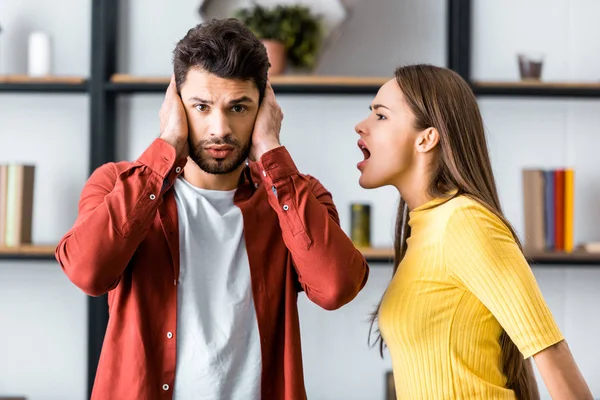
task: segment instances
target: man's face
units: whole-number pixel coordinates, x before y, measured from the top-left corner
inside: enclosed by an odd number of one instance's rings
[[[185,80],[180,89],[181,97],[186,111],[189,129],[190,158],[204,171],[213,174],[227,174],[234,171],[245,162],[250,150],[252,133],[259,106],[259,92],[254,82],[235,79],[221,78],[198,68],[191,68],[188,72]]]

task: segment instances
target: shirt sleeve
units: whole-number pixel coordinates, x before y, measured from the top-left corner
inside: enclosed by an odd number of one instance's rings
[[[528,263],[507,226],[494,214],[480,204],[460,205],[449,218],[443,237],[443,248],[445,261],[451,278],[457,285],[474,294],[491,312],[519,349],[525,359],[564,339],[544,299],[531,269]]]
[[[365,285],[369,274],[369,268],[364,257],[341,228],[337,211],[331,195],[315,178],[300,173],[286,148],[282,146],[264,153],[258,163],[269,203],[278,216],[284,242],[289,252],[298,277],[298,282],[310,300],[328,310],[336,309],[350,302]]]
[[[85,184],[80,197],[78,216],[73,226],[60,240],[55,252],[55,257],[70,280],[85,293],[92,296],[100,296],[116,286],[139,245],[144,239],[162,202],[164,193],[181,172],[186,162],[186,158],[176,159],[175,147],[157,137],[153,142],[136,161],[119,171],[115,163],[108,163],[96,169]]]

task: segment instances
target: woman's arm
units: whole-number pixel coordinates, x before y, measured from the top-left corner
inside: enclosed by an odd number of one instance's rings
[[[564,340],[541,351],[533,356],[539,371],[550,394],[552,399],[557,400],[569,399],[578,400],[593,400],[592,394],[574,360],[567,343]]]

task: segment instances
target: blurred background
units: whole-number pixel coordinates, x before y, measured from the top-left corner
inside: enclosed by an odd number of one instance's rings
[[[368,114],[368,107],[378,89],[399,65],[424,62],[453,68],[472,84],[482,112],[503,209],[526,245],[538,283],[594,395],[600,399],[600,209],[600,50],[599,0],[504,0],[300,0],[292,3],[306,6],[295,14],[257,15],[248,7],[244,20],[265,38],[283,41],[285,63],[273,76],[274,89],[285,115],[281,137],[301,171],[316,176],[333,194],[344,230],[354,239],[352,209],[353,204],[369,204],[367,243],[361,242],[371,267],[369,283],[353,302],[336,311],[324,311],[300,296],[299,303],[306,389],[310,400],[386,399],[389,392],[386,375],[391,369],[390,358],[367,346],[370,314],[384,292],[392,274],[391,251],[398,194],[391,188],[367,191],[359,187],[356,163],[362,159],[353,126]],[[26,170],[22,191],[16,194],[0,187],[10,211],[5,213],[0,244],[0,396],[23,396],[30,400],[78,400],[88,398],[89,380],[101,338],[103,299],[91,300],[70,283],[54,259],[53,247],[76,219],[79,194],[92,169],[107,161],[136,159],[159,133],[158,113],[171,70],[171,53],[178,39],[203,19],[230,16],[253,4],[243,0],[180,0],[172,3],[155,0],[1,0],[0,9],[0,165]],[[560,211],[538,189],[545,179],[561,182],[563,172],[574,178],[552,195],[566,199]],[[297,33],[279,30],[284,19],[304,23]],[[271,0],[258,2],[266,7],[293,2]],[[538,375],[542,398],[550,398]]]

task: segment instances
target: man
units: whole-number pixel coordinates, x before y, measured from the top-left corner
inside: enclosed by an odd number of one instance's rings
[[[316,179],[299,173],[287,150],[278,141],[283,116],[266,77],[269,65],[264,45],[236,20],[218,20],[191,29],[174,50],[174,76],[167,90],[160,114],[161,134],[135,162],[109,163],[97,169],[83,188],[77,222],[60,242],[55,256],[72,282],[93,297],[108,292],[110,317],[93,390],[92,399],[306,399],[303,378],[296,293],[302,289],[313,302],[326,309],[336,309],[352,300],[366,283],[369,271],[365,260],[340,227],[332,197]]]

